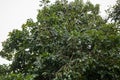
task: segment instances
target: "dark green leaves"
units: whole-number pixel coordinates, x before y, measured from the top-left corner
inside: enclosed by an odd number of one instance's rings
[[[119,74],[120,70],[120,36],[119,29],[120,28],[116,27],[116,23],[106,23],[99,14],[99,6],[98,4],[94,5],[90,2],[85,3],[81,0],[76,0],[72,2],[68,3],[66,0],[56,1],[54,4],[48,5],[49,1],[47,0],[42,0],[43,8],[38,11],[37,20],[35,23],[32,19],[28,19],[26,23],[22,25],[22,29],[20,30],[13,30],[13,31],[9,33],[9,38],[4,42],[3,43],[3,48],[0,54],[4,57],[8,59],[12,59],[13,61],[11,65],[10,66],[11,73],[8,74],[6,79],[13,77],[18,80],[21,77],[26,79],[28,75],[31,79],[34,78],[30,75],[36,75],[34,79],[35,80],[111,80],[116,79],[114,80],[119,80],[120,76]]]

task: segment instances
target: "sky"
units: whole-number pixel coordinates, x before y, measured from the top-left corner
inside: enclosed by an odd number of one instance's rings
[[[35,21],[36,19],[37,11],[40,7],[39,6],[40,0],[0,0],[0,51],[2,48],[2,44],[1,42],[5,41],[7,38],[8,33],[14,29],[21,29],[21,25],[26,22],[27,19],[31,18]],[[106,17],[106,14],[104,10],[108,9],[110,6],[111,4],[111,6],[115,4],[116,0],[89,0],[90,1],[94,4],[100,4],[100,14],[104,17]],[[11,63],[6,60],[0,57],[0,64],[6,64]],[[88,0],[83,0],[86,2]]]

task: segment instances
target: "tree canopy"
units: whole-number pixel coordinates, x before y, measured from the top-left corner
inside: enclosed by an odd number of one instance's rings
[[[39,9],[36,22],[31,19],[29,19],[22,25],[21,30],[15,29],[11,32],[9,34],[9,38],[5,41],[3,43],[3,48],[0,53],[1,56],[9,60],[12,60],[12,64],[9,65],[9,68],[3,70],[5,70],[6,77],[2,76],[0,77],[4,80],[14,80],[12,79],[19,80],[54,80],[119,80],[120,76],[120,35],[119,28],[116,23],[120,21],[119,18],[115,18],[114,16],[118,17],[119,13],[118,9],[120,9],[118,5],[119,4],[119,0],[118,1],[118,2],[114,8],[113,12],[109,12],[109,17],[116,21],[113,23],[107,23],[99,14],[99,4],[94,5],[89,1],[88,0],[85,4],[82,0],[76,0],[72,2],[68,2],[67,0],[57,0],[54,4],[50,4],[48,0],[43,0],[41,5],[42,9]]]

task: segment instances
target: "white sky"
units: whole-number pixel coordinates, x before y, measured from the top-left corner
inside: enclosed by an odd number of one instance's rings
[[[20,29],[21,26],[27,19],[32,18],[34,20],[36,20],[37,10],[38,8],[39,10],[39,1],[41,0],[0,0],[0,50],[2,49],[2,45],[1,42],[2,42],[7,39],[8,32],[12,31],[14,29]],[[100,12],[102,13],[100,13],[104,18],[106,15],[104,11],[104,10],[108,9],[108,6],[115,4],[116,0],[88,0],[90,1],[95,4],[100,4]],[[0,57],[0,64],[7,63],[8,63],[8,62]],[[87,0],[83,0],[86,1],[87,1]]]

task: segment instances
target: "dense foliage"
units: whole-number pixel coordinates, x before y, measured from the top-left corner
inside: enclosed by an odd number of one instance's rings
[[[98,4],[94,5],[90,2],[89,1],[85,3],[81,0],[77,0],[68,3],[66,0],[60,0],[62,1],[57,0],[54,4],[50,4],[48,0],[43,0],[41,6],[43,8],[38,11],[37,20],[35,23],[32,19],[28,19],[25,24],[22,25],[21,30],[16,29],[9,33],[9,38],[4,42],[3,43],[3,48],[0,53],[1,56],[9,60],[13,60],[12,64],[6,69],[0,68],[6,71],[4,71],[6,75],[7,76],[1,75],[0,79],[5,80],[59,80],[119,80],[120,78],[120,43],[120,37],[119,28],[117,24],[116,24],[119,20],[118,18],[118,21],[113,23],[107,23],[99,14],[99,6]],[[111,12],[109,14],[113,19],[115,18],[111,16]],[[114,8],[114,12],[115,11],[116,8]],[[115,13],[113,12],[112,12],[113,15]]]

